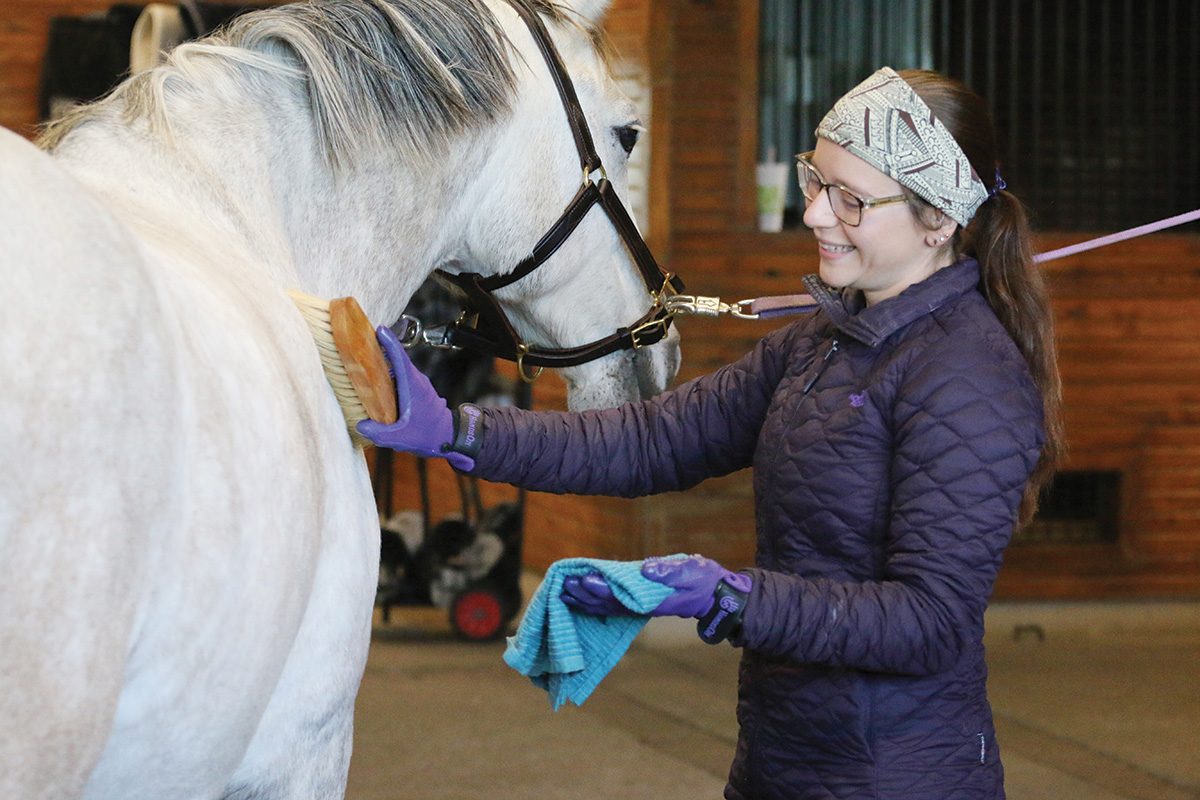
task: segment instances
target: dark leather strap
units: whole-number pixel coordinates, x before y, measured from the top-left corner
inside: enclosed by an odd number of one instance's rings
[[[581,187],[564,212],[535,246],[529,255],[525,258],[509,273],[482,278],[479,282],[480,287],[489,292],[509,285],[523,278],[551,257],[573,232],[593,205],[601,198],[601,192],[595,183],[589,182]]]
[[[656,296],[669,280],[672,284],[674,293],[681,293],[684,287],[682,281],[676,277],[670,277],[660,268],[633,221],[607,178],[600,181],[600,198],[602,206],[618,231],[623,242],[628,247],[635,262],[642,274],[647,286]]]
[[[635,349],[653,344],[665,337],[669,328],[670,315],[663,308],[655,307],[629,328],[621,328],[609,336],[578,347],[564,348],[521,347],[519,339],[505,341],[488,333],[486,329],[473,329],[470,318],[454,329],[452,340],[455,345],[533,367],[561,368],[579,365],[623,349]]]
[[[563,213],[527,256],[509,273],[479,279],[479,287],[489,292],[509,285],[526,276],[551,257],[574,231],[594,204],[599,203],[617,230],[623,242],[627,246],[649,289],[656,294],[661,290],[666,278],[609,181],[604,177],[597,183],[589,182],[582,186]]]
[[[584,114],[571,80],[562,60],[538,14],[528,7],[523,0],[508,0],[530,30],[549,68],[555,82],[572,130],[585,177],[601,167],[601,160],[596,152]]]
[[[525,258],[507,273],[485,276],[475,273],[452,274],[439,269],[437,274],[463,291],[468,307],[464,314],[447,328],[448,343],[534,367],[567,367],[585,363],[616,351],[647,346],[665,338],[673,317],[660,298],[665,286],[677,295],[684,290],[682,282],[661,270],[607,177],[592,181],[592,173],[603,169],[570,77],[540,17],[521,0],[508,0],[529,28],[553,76],[573,134],[583,170],[583,183],[565,210]],[[492,293],[525,277],[548,260],[569,237],[597,203],[603,209],[639,269],[649,293],[657,299],[648,312],[628,328],[620,328],[608,337],[572,348],[545,348],[524,344]]]

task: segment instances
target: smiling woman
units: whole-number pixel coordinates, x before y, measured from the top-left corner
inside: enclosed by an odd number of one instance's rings
[[[561,599],[579,613],[696,617],[701,639],[744,647],[739,689],[740,740],[724,796],[733,800],[782,800],[799,796],[953,798],[1002,796],[1002,773],[985,687],[983,618],[1004,549],[1016,525],[1031,516],[1040,484],[1059,459],[1058,388],[1045,294],[1032,265],[1020,203],[996,184],[994,153],[983,136],[955,137],[957,130],[990,130],[990,121],[967,88],[937,75],[882,69],[839,101],[820,126],[807,219],[820,240],[820,275],[803,278],[820,310],[768,335],[738,361],[649,400],[606,410],[569,413],[487,408],[474,415],[476,440],[469,453],[456,442],[449,449],[470,457],[471,474],[540,491],[632,497],[687,489],[708,478],[754,466],[756,567],[735,573],[706,557],[648,559],[640,575],[675,590],[655,608],[630,610],[600,572],[563,579]]]

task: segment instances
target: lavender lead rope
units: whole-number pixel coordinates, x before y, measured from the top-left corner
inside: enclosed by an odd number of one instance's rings
[[[1064,257],[1146,234],[1183,224],[1200,219],[1200,209],[1199,209],[1102,237],[1039,254],[1034,256],[1034,262],[1039,263]]]

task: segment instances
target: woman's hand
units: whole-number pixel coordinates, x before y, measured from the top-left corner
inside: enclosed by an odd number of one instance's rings
[[[752,581],[748,575],[730,572],[715,561],[697,555],[685,558],[661,558],[645,560],[641,570],[644,577],[675,589],[673,593],[663,600],[649,615],[700,618],[708,614],[716,601],[715,592],[722,581],[742,593],[749,593]],[[618,601],[608,584],[601,575],[593,573],[581,576],[569,576],[564,579],[561,599],[570,607],[592,614],[607,616],[636,614]]]
[[[375,333],[390,362],[396,386],[398,419],[395,423],[385,424],[370,420],[360,421],[357,426],[358,432],[374,444],[426,458],[444,458],[457,469],[469,471],[475,467],[474,458],[451,449],[455,438],[455,417],[444,400],[436,391],[427,377],[413,365],[400,341],[388,327],[380,326]]]

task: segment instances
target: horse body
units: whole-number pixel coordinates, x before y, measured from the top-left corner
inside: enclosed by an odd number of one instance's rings
[[[87,237],[67,239],[84,252],[55,252],[55,264],[20,258],[13,295],[39,316],[11,319],[32,335],[18,337],[4,363],[42,365],[13,396],[20,402],[9,444],[33,433],[22,453],[6,448],[4,485],[13,524],[4,528],[4,565],[19,569],[24,561],[51,568],[42,575],[4,573],[0,588],[8,608],[25,608],[25,635],[0,654],[9,699],[25,712],[3,716],[13,728],[2,741],[19,768],[4,772],[5,797],[77,796],[86,777],[90,797],[220,796],[258,734],[264,748],[287,748],[266,772],[246,779],[269,796],[331,796],[341,790],[349,751],[343,744],[337,758],[306,758],[322,740],[346,739],[369,626],[377,552],[372,493],[362,459],[354,453],[304,327],[274,282],[251,267],[236,245],[184,248],[129,235],[134,229],[82,190],[61,193],[72,181],[51,162],[31,186],[51,189],[45,205],[61,205],[58,219],[5,204],[5,216],[20,231],[37,231],[38,218],[56,220],[39,234],[49,240],[72,228]],[[62,756],[45,745],[77,727],[81,710],[95,715],[88,749],[76,763],[96,765],[56,793],[45,792],[62,774]],[[80,646],[79,663],[68,669],[62,647]],[[32,666],[50,686],[24,680]],[[76,210],[59,204],[73,195],[81,199]]]
[[[365,664],[379,552],[378,522],[365,461],[353,448],[306,327],[283,290],[294,287],[326,297],[355,295],[373,320],[393,320],[433,267],[491,270],[519,260],[575,181],[569,133],[549,134],[552,86],[532,69],[539,58],[509,10],[497,3],[493,11],[519,54],[511,61],[520,76],[509,104],[427,152],[373,145],[329,150],[330,129],[313,108],[318,73],[300,45],[266,37],[251,57],[225,46],[185,45],[175,63],[140,79],[51,140],[52,154],[0,131],[2,283],[11,308],[0,320],[5,385],[0,395],[0,634],[0,796],[8,798],[336,797],[345,790],[354,697]],[[507,299],[532,337],[566,345],[636,317],[648,304],[615,237],[596,220],[554,269],[509,288]],[[656,388],[675,360],[671,351],[643,360],[640,377],[628,355],[577,368],[570,378],[583,405],[620,400],[639,385]],[[613,98],[585,34],[556,27],[568,64],[588,75],[585,105],[610,120],[627,113]],[[604,264],[577,287],[569,282],[587,260]],[[249,16],[242,32],[249,42],[263,30]],[[145,113],[135,113],[141,90],[156,98]],[[561,303],[581,292],[591,305]],[[529,135],[547,137],[530,153]]]

